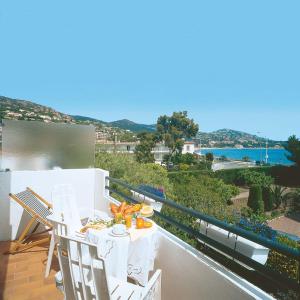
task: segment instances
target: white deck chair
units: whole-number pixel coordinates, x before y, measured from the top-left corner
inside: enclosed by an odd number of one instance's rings
[[[121,281],[111,276],[106,276],[105,259],[97,257],[97,246],[80,240],[64,236],[59,236],[58,252],[59,260],[64,286],[65,299],[88,300],[92,299],[99,300],[111,300],[116,299],[121,300],[125,299],[130,300],[140,299],[147,300],[161,300],[161,270],[157,270],[151,278],[146,287],[141,287],[137,285]],[[74,255],[74,246],[77,251],[77,255]],[[83,256],[83,249],[88,253]]]

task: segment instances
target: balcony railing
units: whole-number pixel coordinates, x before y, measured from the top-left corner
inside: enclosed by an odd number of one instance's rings
[[[289,258],[295,259],[298,263],[298,269],[297,280],[289,277],[274,270],[267,266],[263,265],[239,252],[234,247],[233,249],[215,240],[200,232],[200,231],[185,225],[175,219],[160,212],[154,211],[155,215],[163,221],[177,228],[198,240],[200,240],[210,247],[221,252],[235,260],[237,260],[258,272],[268,279],[285,288],[291,289],[299,293],[300,291],[300,251],[297,249],[289,247],[276,241],[271,240],[254,233],[241,228],[235,225],[221,221],[213,217],[187,207],[173,201],[173,200],[162,198],[134,187],[121,180],[109,177],[106,177],[106,184],[105,188],[109,191],[118,195],[128,202],[139,203],[139,201],[120,190],[109,185],[109,182],[122,187],[130,191],[133,191],[150,198],[179,211],[189,217],[193,217],[199,220],[209,223],[236,235],[236,238],[241,237],[282,254]]]

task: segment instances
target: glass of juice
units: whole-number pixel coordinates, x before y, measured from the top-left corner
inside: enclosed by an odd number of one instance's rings
[[[132,215],[126,215],[125,217],[125,221],[126,227],[127,229],[131,228],[132,224]]]
[[[123,216],[121,212],[120,214],[119,212],[115,214],[115,223],[119,224],[122,223]]]
[[[136,220],[136,228],[138,229],[142,229],[144,226],[144,219],[141,217],[137,217]]]

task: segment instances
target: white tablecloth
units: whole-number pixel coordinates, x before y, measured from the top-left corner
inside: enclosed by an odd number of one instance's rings
[[[154,269],[154,261],[158,247],[157,226],[154,224],[150,229],[137,229],[133,228],[129,230],[130,234],[124,237],[116,237],[111,235],[112,228],[107,228],[99,231],[90,229],[86,232],[86,240],[97,245],[98,255],[104,257],[106,261],[106,270],[108,274],[126,282],[128,276],[139,282],[143,286],[147,285],[149,272]]]

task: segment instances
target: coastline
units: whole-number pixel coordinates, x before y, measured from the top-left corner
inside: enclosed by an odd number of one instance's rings
[[[287,155],[288,153],[285,149],[281,148],[264,148],[266,147],[260,148],[231,148],[219,147],[213,148],[206,147],[202,148],[196,148],[194,152],[199,155],[204,155],[209,152],[213,153],[214,157],[219,158],[225,156],[227,161],[231,161],[242,162],[244,161],[245,156],[249,162],[263,162],[269,165],[292,165],[292,162],[287,159]]]
[[[229,147],[200,147],[202,148],[195,147],[195,151],[204,150],[220,150],[224,149],[237,150],[242,150],[261,149],[265,149],[267,148],[265,147],[245,147],[241,148]],[[278,150],[284,150],[284,148],[282,147],[269,147],[266,149]]]

